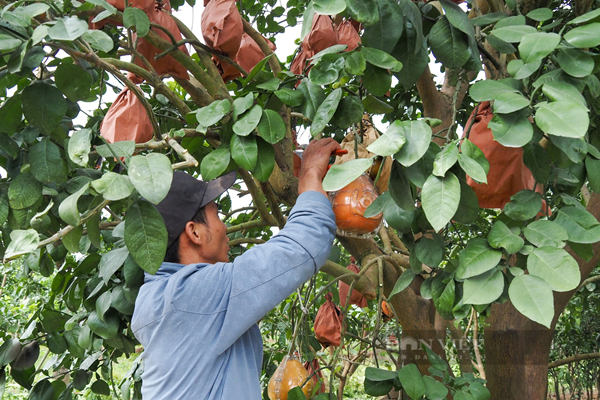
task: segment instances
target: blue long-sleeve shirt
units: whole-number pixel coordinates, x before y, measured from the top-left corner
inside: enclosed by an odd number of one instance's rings
[[[145,349],[142,355],[145,365],[142,377],[142,395],[144,400],[164,400],[261,399],[260,377],[263,352],[262,340],[257,321],[317,272],[329,256],[336,228],[334,215],[329,201],[320,193],[311,191],[301,194],[291,212],[285,227],[267,243],[256,246],[235,259],[233,263],[201,264],[186,265],[164,262],[155,275],[147,274],[136,301],[132,324],[133,332]]]

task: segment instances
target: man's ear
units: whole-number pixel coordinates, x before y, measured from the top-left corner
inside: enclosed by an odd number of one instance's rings
[[[184,235],[188,241],[196,245],[201,245],[203,241],[203,237],[199,229],[199,225],[193,221],[188,221],[183,232]]]

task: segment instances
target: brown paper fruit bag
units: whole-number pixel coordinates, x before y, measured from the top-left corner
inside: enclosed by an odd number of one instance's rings
[[[350,298],[350,303],[362,308],[366,308],[368,306],[367,301],[361,293],[354,289],[353,288]],[[339,281],[339,293],[340,303],[341,307],[345,307],[348,293],[350,286],[344,282]],[[360,272],[360,268],[355,264],[354,258],[351,258],[351,264],[347,265],[347,269],[353,272],[358,273]]]
[[[153,135],[153,130],[151,122],[145,109],[135,94],[126,87],[117,97],[106,114],[102,122],[100,130],[102,136],[110,143],[114,143],[119,141],[132,140],[138,143],[143,143],[152,139]]]
[[[212,0],[206,6],[202,14],[201,21],[201,31],[207,45],[216,50],[220,51],[230,57],[235,57],[241,42],[243,31],[243,25],[242,20],[234,0]]]
[[[316,316],[314,324],[314,331],[316,339],[325,347],[330,346],[339,346],[341,342],[341,330],[342,316],[340,310],[332,301],[332,296],[330,292],[325,295],[326,301],[319,309]]]

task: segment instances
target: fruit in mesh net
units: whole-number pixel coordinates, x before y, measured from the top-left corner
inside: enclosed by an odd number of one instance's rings
[[[364,212],[373,202],[377,198],[377,194],[372,182],[367,175],[362,175],[345,187],[337,191],[332,201],[333,210],[336,218],[337,227],[342,230],[358,234],[366,234],[371,232],[378,228],[382,219],[382,213],[369,218],[364,217]]]
[[[289,391],[304,384],[301,388],[304,394],[309,397],[311,393],[313,385],[313,380],[306,380],[309,376],[308,372],[299,360],[294,356],[285,356],[271,378],[268,385],[268,395],[270,400],[287,400]]]

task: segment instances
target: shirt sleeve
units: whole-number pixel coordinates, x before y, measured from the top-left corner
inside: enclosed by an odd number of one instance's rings
[[[300,194],[284,228],[266,243],[254,247],[235,259],[232,264],[230,293],[222,328],[219,336],[217,352],[222,352],[232,345],[237,339],[267,313],[315,274],[325,262],[329,256],[335,235],[336,226],[331,204],[323,194],[313,191]]]

